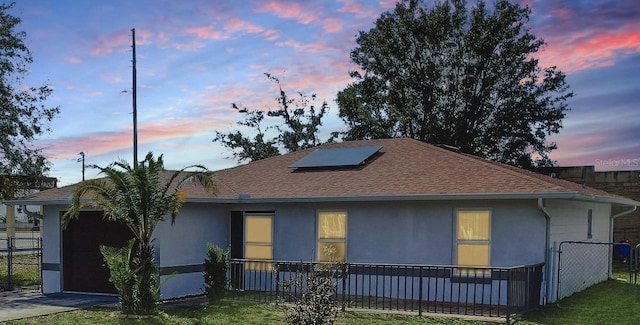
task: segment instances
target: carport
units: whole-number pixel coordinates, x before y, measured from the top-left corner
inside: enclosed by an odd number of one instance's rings
[[[109,281],[109,271],[99,249],[100,245],[123,247],[132,236],[130,230],[123,224],[103,220],[103,213],[99,211],[83,211],[78,219],[72,220],[62,232],[62,264],[63,291],[72,292],[101,293],[117,293],[115,287]]]

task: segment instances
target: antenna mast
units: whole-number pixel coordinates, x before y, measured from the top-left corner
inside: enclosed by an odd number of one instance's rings
[[[132,33],[132,47],[133,51],[132,66],[132,88],[133,122],[133,167],[137,168],[138,163],[137,146],[137,100],[136,92],[137,84],[136,60],[136,55],[135,32],[135,28],[131,29]]]

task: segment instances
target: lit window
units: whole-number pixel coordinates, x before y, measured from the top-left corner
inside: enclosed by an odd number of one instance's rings
[[[467,210],[459,210],[457,213],[457,265],[461,266],[480,267],[486,267],[490,265],[490,223],[491,215],[490,211],[482,210],[475,211]]]
[[[341,262],[346,260],[346,220],[347,216],[346,212],[318,212],[318,261],[323,262]]]
[[[272,234],[272,215],[245,215],[245,258],[251,260],[272,260],[272,245],[273,241]],[[265,270],[271,264],[260,262],[249,262],[247,266],[250,269],[254,269]]]

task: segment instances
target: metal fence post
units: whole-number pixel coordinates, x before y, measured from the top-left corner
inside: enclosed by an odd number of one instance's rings
[[[511,294],[513,283],[512,275],[513,269],[508,269],[507,272],[507,280],[506,301],[506,323],[510,325],[511,305],[512,301],[511,300],[512,295]]]
[[[422,316],[422,307],[423,289],[423,282],[422,284],[423,278],[423,272],[422,274],[423,266],[419,267],[419,303],[418,301],[419,316]]]
[[[346,262],[342,264],[342,292],[342,302],[341,311],[345,312],[346,308],[347,299],[346,296],[347,291],[346,289],[348,272],[349,268],[349,266]]]
[[[39,274],[40,278],[39,279],[39,283],[40,293],[43,293],[43,266],[43,251],[42,249],[43,245],[43,241],[41,236],[38,241],[38,262]]]
[[[7,257],[8,267],[7,265],[8,271],[8,281],[7,288],[10,290],[14,289],[13,288],[13,279],[12,268],[13,242],[13,238],[11,237],[7,237],[7,253],[8,253]]]

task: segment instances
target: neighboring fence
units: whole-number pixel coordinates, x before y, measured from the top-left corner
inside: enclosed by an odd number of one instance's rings
[[[629,244],[625,243],[591,242],[565,241],[560,243],[559,247],[558,262],[558,282],[557,299],[558,301],[573,294],[608,279],[612,268],[609,257],[612,256],[613,260],[618,260],[628,266],[629,280],[632,281],[632,255],[636,253]]]
[[[5,291],[12,290],[18,287],[31,286],[35,286],[40,287],[42,282],[41,267],[41,252],[42,242],[40,237],[32,238],[0,238],[0,291]]]
[[[637,284],[638,282],[638,274],[640,271],[640,244],[639,244],[635,246],[635,248],[631,251],[630,255],[629,266],[630,278],[630,282]]]
[[[462,268],[454,266],[369,264],[350,264],[339,264],[333,274],[334,281],[337,291],[336,298],[343,307],[361,308],[417,312],[421,315],[425,312],[472,315],[509,318],[516,314],[535,308],[539,305],[543,270],[543,264],[500,268]],[[299,288],[286,285],[301,272],[305,273],[321,263],[306,263],[287,261],[268,261],[232,259],[230,262],[229,275],[233,298],[270,302],[293,302],[299,293]]]

